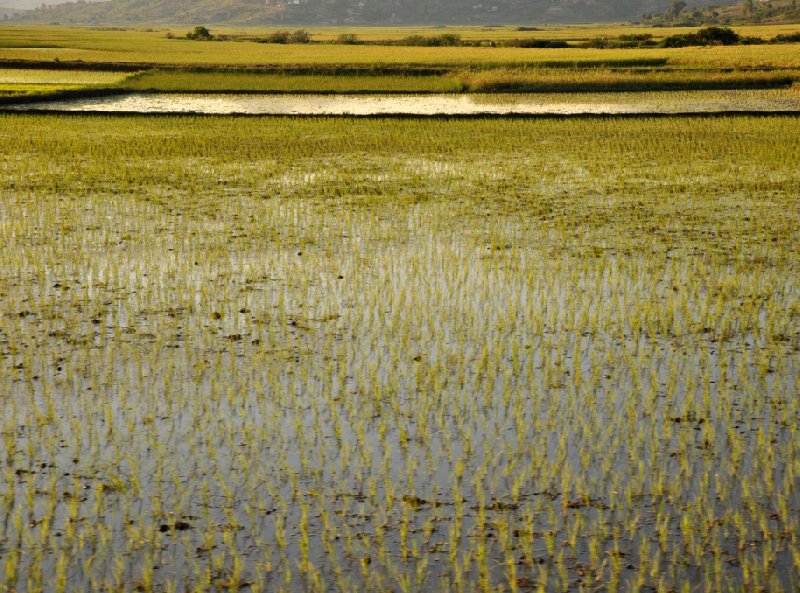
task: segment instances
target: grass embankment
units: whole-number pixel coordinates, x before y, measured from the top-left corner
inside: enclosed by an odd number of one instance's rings
[[[800,71],[741,72],[656,69],[652,70],[632,69],[574,69],[568,70],[543,68],[539,69],[506,69],[467,71],[456,75],[466,89],[479,92],[578,92],[698,90],[785,88],[791,86],[795,80],[800,79]]]
[[[546,68],[471,70],[456,71],[443,75],[412,76],[402,75],[306,75],[239,72],[151,71],[130,77],[119,83],[122,88],[139,91],[182,92],[321,92],[344,93],[375,92],[582,92],[741,89],[758,89],[790,87],[800,76],[800,71],[758,72],[741,72],[680,70],[612,69],[597,67],[593,68]]]
[[[61,117],[0,114],[0,399],[0,508],[4,517],[0,589],[42,591],[328,591],[620,591],[795,591],[799,586],[800,400],[796,397],[800,364],[800,119],[790,117],[527,121]]]
[[[83,92],[87,89],[84,85],[54,84],[38,84],[34,85],[26,84],[12,84],[0,83],[0,99],[5,98],[46,98],[74,92],[77,91]]]
[[[151,71],[130,77],[120,83],[121,87],[134,91],[187,92],[295,93],[300,92],[335,93],[412,92],[458,92],[463,90],[463,84],[458,78],[443,76],[375,75],[336,75],[279,74],[243,72]]]
[[[98,94],[113,92],[115,86],[122,83],[129,74],[115,71],[55,70],[16,68],[1,68],[0,73],[0,102],[14,102],[20,100],[37,100],[41,99]]]

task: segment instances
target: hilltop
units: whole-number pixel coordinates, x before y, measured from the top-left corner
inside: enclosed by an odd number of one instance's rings
[[[662,13],[645,13],[639,23],[651,26],[681,26],[767,24],[789,23],[800,22],[800,3],[796,0],[745,0],[736,4],[720,5],[711,5],[703,7],[691,7],[683,0],[673,0],[667,10]]]
[[[25,12],[21,9],[12,7],[4,6],[0,6],[0,18],[6,18]]]
[[[670,0],[290,0],[114,0],[92,3],[81,1],[53,6],[42,6],[18,18],[31,22],[71,24],[189,24],[196,23],[237,25],[241,26],[298,24],[302,25],[457,24],[557,23],[629,21],[640,18],[644,13],[659,14],[669,9]]]

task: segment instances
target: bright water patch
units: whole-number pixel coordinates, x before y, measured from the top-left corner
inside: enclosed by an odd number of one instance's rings
[[[596,114],[658,114],[742,111],[789,112],[800,110],[800,94],[785,90],[763,91],[718,91],[643,93],[495,94],[353,95],[237,94],[135,94],[35,103],[11,107],[16,110],[41,110],[98,112],[237,114],[272,115],[427,115]]]

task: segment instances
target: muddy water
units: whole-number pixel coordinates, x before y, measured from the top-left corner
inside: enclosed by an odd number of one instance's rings
[[[648,93],[511,94],[369,95],[209,94],[135,94],[34,103],[14,106],[14,110],[45,110],[91,112],[242,114],[275,115],[417,115],[544,114],[655,114],[745,111],[784,112],[800,111],[800,93],[783,90],[764,91],[716,91]]]

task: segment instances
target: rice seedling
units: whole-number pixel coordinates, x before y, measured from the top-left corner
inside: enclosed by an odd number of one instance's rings
[[[551,120],[409,120],[102,117],[0,114],[0,395],[0,588],[6,590],[233,591],[426,591],[643,591],[796,589],[800,581],[797,548],[800,458],[797,449],[800,294],[796,275],[800,254],[800,139],[797,117]]]

